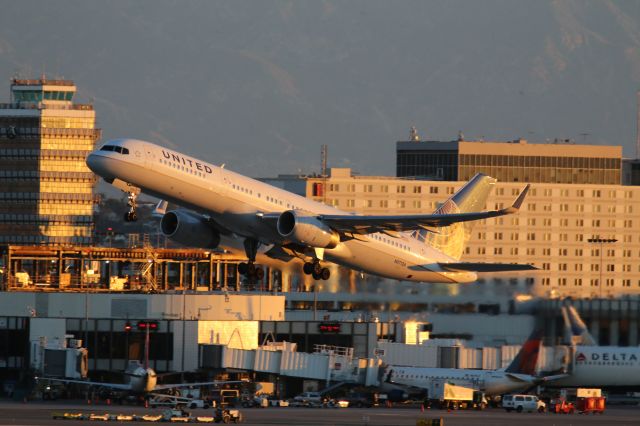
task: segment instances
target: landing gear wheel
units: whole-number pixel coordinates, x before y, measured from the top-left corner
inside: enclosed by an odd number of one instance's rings
[[[137,215],[135,211],[133,212],[129,211],[124,214],[124,220],[127,222],[132,222],[137,221]]]
[[[313,266],[313,270],[312,270],[314,274],[319,275],[321,274],[322,267],[318,261],[316,261],[311,265]]]
[[[238,273],[240,273],[242,275],[246,275],[249,270],[248,264],[244,262],[238,264]]]
[[[310,262],[305,262],[303,266],[303,270],[304,274],[309,275],[311,275],[313,272],[314,268],[314,264]]]
[[[320,276],[322,279],[323,280],[327,280],[329,279],[331,274],[329,269],[325,267],[323,268],[321,268],[320,275]]]
[[[321,275],[318,273],[316,273],[315,270],[312,274],[312,278],[315,280],[318,280],[322,279]]]

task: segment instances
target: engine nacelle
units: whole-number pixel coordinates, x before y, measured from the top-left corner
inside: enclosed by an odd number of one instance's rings
[[[289,210],[282,213],[279,217],[277,223],[277,229],[279,234],[283,237],[295,243],[311,247],[322,248],[335,248],[341,240],[338,233],[311,214],[298,210]]]
[[[216,248],[220,242],[220,234],[214,229],[200,216],[194,213],[183,210],[172,210],[163,215],[160,224],[161,232],[167,237],[181,244],[189,247]]]

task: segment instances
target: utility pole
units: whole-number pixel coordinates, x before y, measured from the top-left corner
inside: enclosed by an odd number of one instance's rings
[[[599,244],[599,256],[600,260],[599,273],[599,298],[602,299],[603,275],[603,252],[604,244],[612,244],[618,241],[615,239],[603,239],[598,236],[588,239],[587,242],[594,244]]]

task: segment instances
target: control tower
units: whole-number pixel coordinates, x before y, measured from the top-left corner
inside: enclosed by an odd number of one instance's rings
[[[96,198],[93,193],[96,179],[85,163],[85,159],[100,137],[100,130],[95,128],[95,112],[92,105],[73,103],[76,86],[72,81],[43,79],[12,79],[10,103],[0,103],[0,243],[50,245],[85,245],[91,243],[93,232],[93,208]]]

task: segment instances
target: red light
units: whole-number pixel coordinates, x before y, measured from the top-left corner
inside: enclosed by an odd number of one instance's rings
[[[126,332],[130,332],[132,328],[131,324],[128,322],[127,322],[124,327],[124,331]]]
[[[320,323],[319,326],[319,331],[322,333],[339,333],[341,329],[341,327],[340,323]]]
[[[156,321],[138,321],[137,326],[138,330],[142,331],[146,331],[148,326],[149,331],[154,331],[158,329],[158,322]]]

